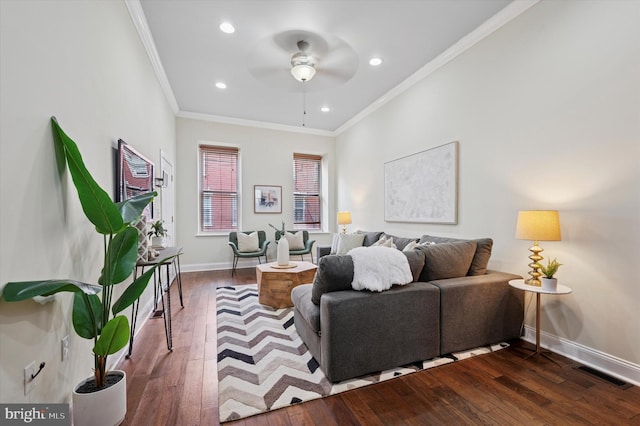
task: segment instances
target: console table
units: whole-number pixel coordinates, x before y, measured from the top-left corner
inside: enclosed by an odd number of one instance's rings
[[[543,350],[540,345],[540,318],[541,294],[560,295],[568,294],[572,292],[571,288],[562,285],[558,285],[556,290],[548,290],[541,287],[525,284],[523,279],[518,279],[509,281],[509,285],[515,288],[537,294],[536,295],[536,349],[524,348],[525,349],[534,351],[525,357],[526,359],[539,354],[554,362],[547,354],[552,352],[547,350]]]
[[[170,286],[170,268],[173,266],[178,287],[180,305],[184,308],[183,302],[180,265],[179,257],[182,253],[182,247],[167,247],[158,251],[159,255],[155,258],[151,260],[138,262],[134,271],[134,280],[137,278],[139,270],[142,275],[147,267],[158,266],[154,272],[154,312],[156,312],[158,297],[158,292],[160,295],[162,309],[158,312],[163,316],[166,340],[168,350],[172,351],[171,303]],[[132,306],[132,314],[130,338],[127,359],[131,356],[133,349],[133,345],[139,307],[139,298]],[[163,266],[165,268],[167,301],[165,306],[164,290],[162,271]],[[164,261],[167,257],[172,257],[171,259]]]

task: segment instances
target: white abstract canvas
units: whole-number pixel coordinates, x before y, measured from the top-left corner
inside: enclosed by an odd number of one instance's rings
[[[411,222],[457,224],[457,158],[458,142],[456,141],[395,160],[385,163],[385,220],[392,222]]]

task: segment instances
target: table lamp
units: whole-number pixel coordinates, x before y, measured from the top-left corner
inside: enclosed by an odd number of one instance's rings
[[[352,223],[351,214],[349,211],[342,211],[337,213],[337,223],[342,226],[342,234],[346,234],[346,225]]]
[[[539,277],[543,274],[539,271],[540,267],[539,263],[543,258],[540,254],[543,250],[539,245],[539,241],[560,241],[561,237],[558,210],[530,210],[528,211],[519,211],[517,222],[516,238],[524,240],[533,240],[534,244],[529,249],[532,253],[528,258],[532,261],[528,265],[532,270],[529,272],[530,278],[524,281],[527,285],[542,286]]]

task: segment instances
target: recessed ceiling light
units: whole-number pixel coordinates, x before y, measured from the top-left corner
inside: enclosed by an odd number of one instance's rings
[[[215,86],[220,89],[226,89],[227,87],[227,85],[223,82],[216,82]]]
[[[223,22],[219,27],[221,31],[227,34],[231,34],[235,32],[235,28],[234,27],[231,23],[227,22]]]
[[[382,64],[383,60],[381,58],[375,57],[371,59],[370,58],[369,64],[373,66],[377,66],[381,64]]]
[[[321,108],[321,111],[324,112],[329,112],[331,109],[327,106],[325,106]]]

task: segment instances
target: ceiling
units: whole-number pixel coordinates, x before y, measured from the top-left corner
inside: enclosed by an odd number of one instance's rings
[[[156,70],[166,74],[165,91],[172,92],[180,115],[210,117],[215,120],[248,124],[297,127],[306,131],[336,132],[417,72],[509,4],[511,0],[357,0],[283,1],[261,0],[140,0],[138,21],[147,22],[147,51],[157,51]],[[301,39],[310,44],[308,51],[316,58],[316,76],[303,84],[290,75],[291,56],[298,51],[296,44]],[[233,34],[225,34],[218,27],[224,20],[232,23],[236,30]],[[384,61],[377,68],[368,64],[371,57],[379,57]],[[226,89],[217,89],[216,82],[225,82]],[[321,112],[323,106],[330,107],[330,112]]]

